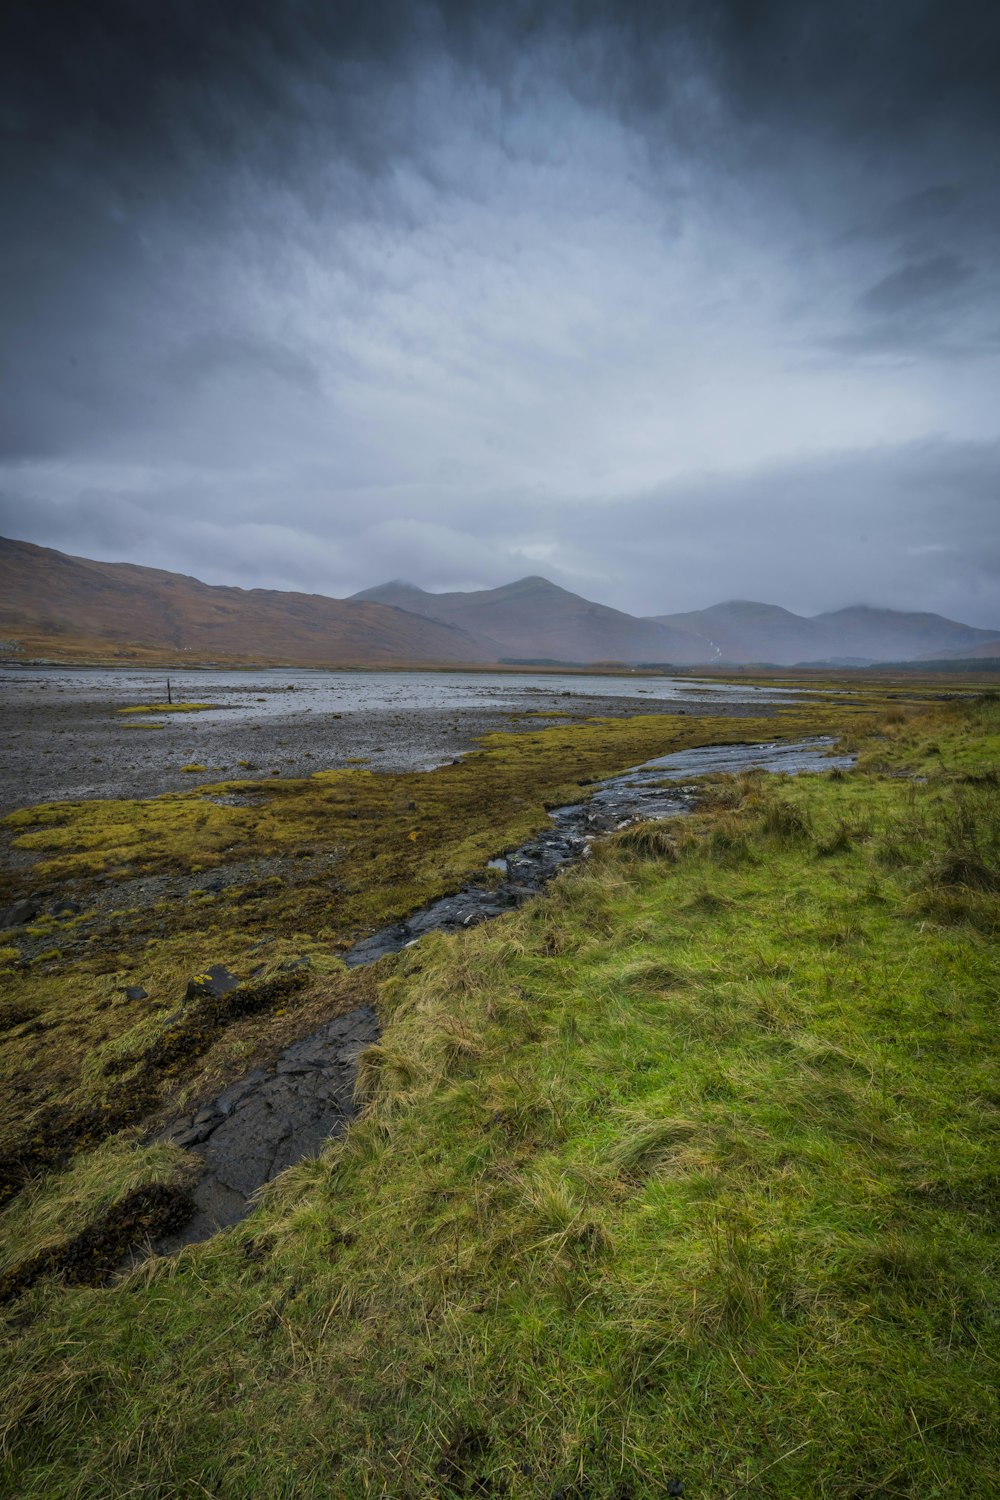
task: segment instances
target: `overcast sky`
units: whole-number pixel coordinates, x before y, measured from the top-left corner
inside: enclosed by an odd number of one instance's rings
[[[408,0],[96,0],[68,5],[7,0],[0,47],[4,233],[0,246],[0,532],[86,556],[163,566],[215,582],[345,594],[399,576],[431,589],[489,587],[533,572],[632,613],[667,613],[741,596],[812,613],[857,602],[932,610],[992,628],[1000,619],[1000,10],[979,0],[694,0],[423,4]]]

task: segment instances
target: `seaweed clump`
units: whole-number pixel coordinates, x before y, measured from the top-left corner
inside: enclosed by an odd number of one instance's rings
[[[300,969],[257,984],[240,985],[224,994],[207,993],[172,1025],[143,1053],[114,1059],[105,1064],[105,1073],[125,1071],[138,1065],[149,1078],[169,1076],[188,1063],[204,1055],[210,1048],[219,1032],[238,1020],[276,1008],[307,983],[308,974]]]
[[[135,1071],[92,1105],[74,1109],[57,1105],[44,1110],[32,1123],[30,1136],[4,1150],[0,1162],[0,1206],[43,1169],[59,1166],[79,1152],[94,1147],[109,1136],[148,1117],[159,1106],[161,1083],[207,1052],[221,1031],[243,1017],[259,1014],[277,1006],[307,983],[307,973],[297,971],[257,984],[242,985],[222,995],[206,995],[181,1016],[144,1052],[118,1058],[105,1065],[105,1074]]]
[[[67,1158],[96,1145],[109,1136],[140,1121],[154,1109],[159,1101],[158,1092],[138,1080],[130,1080],[107,1094],[93,1105],[75,1109],[59,1105],[44,1110],[32,1123],[30,1137],[4,1150],[0,1159],[0,1205],[4,1204],[42,1170],[61,1165]]]
[[[181,1228],[195,1213],[195,1203],[187,1188],[172,1184],[150,1183],[140,1187],[112,1206],[96,1221],[62,1244],[48,1247],[0,1277],[0,1304],[11,1301],[44,1276],[58,1274],[68,1285],[99,1285],[118,1267],[129,1250],[140,1243]]]

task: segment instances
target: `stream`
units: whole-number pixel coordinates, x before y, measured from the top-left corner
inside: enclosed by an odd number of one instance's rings
[[[318,1153],[326,1139],[342,1134],[353,1115],[358,1056],[380,1036],[377,1014],[367,1004],[331,1020],[287,1049],[268,1067],[253,1070],[191,1116],[173,1125],[164,1138],[201,1157],[206,1168],[193,1193],[197,1212],[183,1229],[156,1244],[155,1251],[166,1254],[205,1238],[245,1217],[257,1190],[295,1162]],[[489,865],[501,875],[485,884],[471,883],[360,940],[343,955],[347,966],[366,965],[415,943],[430,930],[455,931],[501,915],[531,898],[568,863],[586,856],[593,838],[637,822],[675,817],[691,811],[699,795],[698,787],[683,784],[697,777],[755,769],[790,775],[852,766],[852,756],[830,756],[831,738],[815,738],[794,743],[773,742],[703,747],[665,755],[596,784],[587,800],[550,811],[551,827]]]

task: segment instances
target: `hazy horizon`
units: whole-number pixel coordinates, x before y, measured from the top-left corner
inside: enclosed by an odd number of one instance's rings
[[[806,0],[466,4],[379,0],[365,8],[247,0],[148,8],[111,1],[41,8],[14,0],[1,23],[3,197],[8,210],[0,300],[4,399],[0,407],[0,531],[75,555],[165,568],[215,583],[345,596],[401,576],[432,592],[489,588],[533,574],[636,616],[682,612],[737,598],[774,604],[806,616],[857,604],[932,612],[991,630],[1000,624],[1000,12],[965,0],[898,0],[857,11]]]

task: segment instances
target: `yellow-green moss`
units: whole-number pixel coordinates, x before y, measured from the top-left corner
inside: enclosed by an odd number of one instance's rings
[[[149,799],[50,803],[15,812],[4,820],[20,849],[41,853],[38,876],[55,879],[125,868],[134,873],[281,854],[299,843],[336,849],[366,883],[420,874],[423,850],[433,846],[431,864],[441,857],[455,870],[454,848],[465,844],[469,858],[484,848],[498,853],[544,825],[546,807],[579,798],[587,783],[655,755],[696,745],[754,741],[763,737],[790,738],[845,729],[866,716],[866,708],[804,705],[770,720],[662,715],[547,727],[529,735],[496,733],[483,737],[482,749],[453,764],[422,773],[379,773],[347,768],[269,783],[233,780]],[[407,810],[410,801],[418,805],[414,817]]]
[[[156,704],[129,706],[120,708],[116,711],[123,715],[157,715],[205,711],[217,708],[219,705],[208,703],[185,703],[167,704]]]

